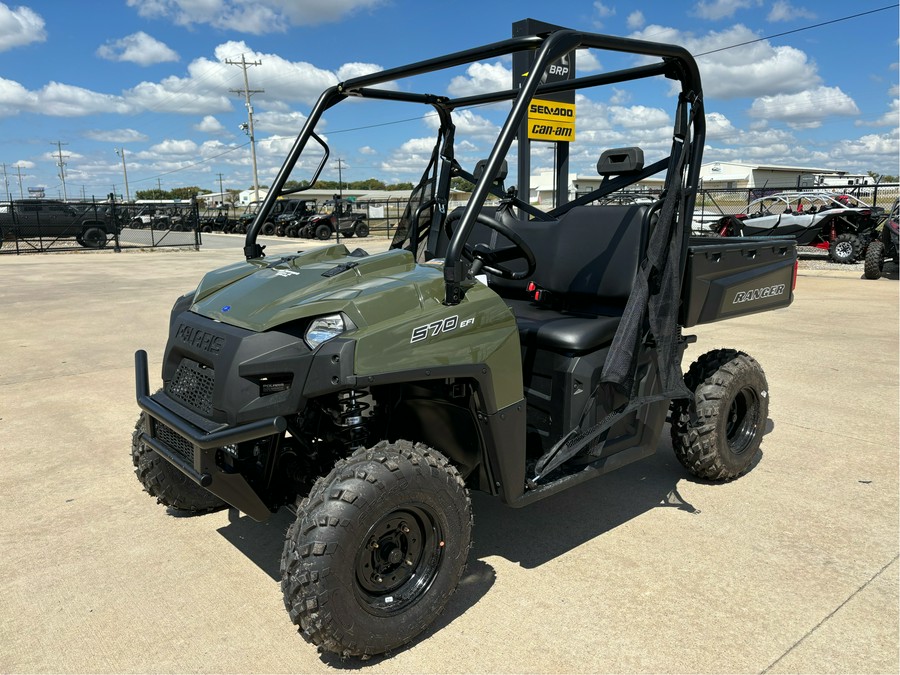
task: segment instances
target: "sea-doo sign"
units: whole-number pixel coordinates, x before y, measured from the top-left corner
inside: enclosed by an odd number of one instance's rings
[[[528,111],[528,137],[534,140],[571,142],[575,137],[575,104],[538,99],[532,99]]]

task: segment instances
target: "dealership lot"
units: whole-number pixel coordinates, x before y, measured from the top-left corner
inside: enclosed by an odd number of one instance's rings
[[[683,367],[703,352],[727,345],[745,350],[763,364],[771,389],[770,421],[761,460],[749,474],[725,486],[690,480],[665,440],[654,457],[521,510],[510,509],[484,495],[474,494],[475,544],[462,585],[436,627],[393,657],[370,660],[361,667],[376,672],[898,672],[898,613],[898,286],[897,279],[863,280],[859,271],[832,267],[801,272],[792,308],[699,327]],[[282,537],[292,517],[284,510],[262,525],[231,510],[195,518],[175,517],[141,491],[130,462],[130,436],[135,420],[133,352],[146,348],[155,387],[172,303],[208,270],[240,260],[243,238],[204,235],[204,250],[11,256],[0,261],[0,548],[0,672],[313,672],[361,665],[320,656],[296,634],[282,606],[278,568]],[[267,253],[323,244],[272,238]],[[388,240],[371,238],[346,244],[383,251]]]

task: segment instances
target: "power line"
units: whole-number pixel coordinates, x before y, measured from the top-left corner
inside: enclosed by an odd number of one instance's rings
[[[747,45],[766,40],[769,40],[804,31],[853,19],[898,7],[900,3],[895,4],[868,11],[855,14],[787,31],[724,47],[696,54],[695,58]]]

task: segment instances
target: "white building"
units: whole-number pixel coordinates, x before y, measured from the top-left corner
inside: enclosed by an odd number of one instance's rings
[[[750,188],[810,188],[828,185],[866,185],[875,182],[870,177],[839,170],[810,167],[800,167],[769,165],[759,165],[740,162],[712,162],[701,165],[700,177],[703,187],[710,189],[740,190]]]

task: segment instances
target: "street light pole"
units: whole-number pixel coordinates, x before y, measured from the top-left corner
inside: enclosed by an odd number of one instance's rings
[[[123,169],[125,185],[125,198],[126,202],[130,201],[130,196],[128,184],[127,172],[125,156],[125,149],[124,147],[120,149],[115,149],[117,155],[121,156]]]

